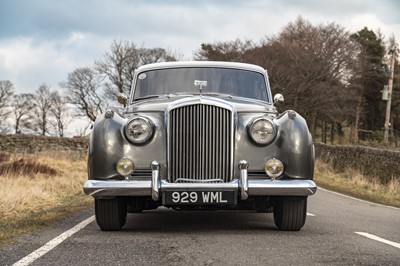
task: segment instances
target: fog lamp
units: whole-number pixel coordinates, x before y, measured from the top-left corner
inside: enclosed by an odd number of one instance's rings
[[[122,158],[117,162],[116,167],[116,169],[119,174],[125,177],[129,176],[130,175],[134,172],[135,168],[135,166],[133,162],[130,159],[126,158]]]
[[[282,162],[280,160],[274,158],[267,160],[267,162],[265,164],[265,171],[268,176],[274,179],[279,177],[283,174],[284,170],[284,166]]]

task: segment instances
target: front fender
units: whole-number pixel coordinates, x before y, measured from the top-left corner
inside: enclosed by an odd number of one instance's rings
[[[125,156],[125,150],[129,149],[129,145],[122,135],[122,130],[127,120],[119,115],[115,113],[111,118],[107,118],[102,114],[98,116],[95,122],[90,136],[88,154],[88,165],[89,179],[96,179],[100,178],[105,179],[110,179],[114,178],[118,175],[115,169],[115,163],[109,163],[111,162],[115,162],[119,159]]]
[[[95,122],[93,129],[90,136],[88,160],[89,179],[103,180],[106,179],[119,179],[124,178],[118,174],[115,168],[117,161],[124,157],[128,158],[133,161],[137,170],[145,170],[150,171],[150,163],[155,160],[159,162],[164,174],[166,165],[166,141],[163,112],[153,112],[144,114],[144,116],[152,121],[155,126],[155,131],[152,139],[144,145],[132,145],[125,137],[124,132],[124,128],[129,119],[114,113],[113,116],[108,118],[103,115],[99,115]]]
[[[313,179],[314,169],[314,147],[310,133],[305,119],[297,113],[291,110],[287,110],[275,119],[278,130],[277,137],[274,144],[277,146],[277,158],[281,159],[286,167],[285,170],[285,177],[292,178]]]

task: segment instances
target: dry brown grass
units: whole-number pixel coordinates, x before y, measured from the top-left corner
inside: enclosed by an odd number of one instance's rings
[[[0,152],[0,246],[10,241],[14,236],[40,228],[68,215],[91,206],[93,200],[82,193],[82,183],[87,180],[86,169],[86,162],[83,158],[79,161],[64,154],[53,156],[13,155]],[[329,164],[317,160],[315,172],[315,181],[320,186],[336,191],[374,202],[400,207],[400,181],[393,178],[389,184],[383,185],[377,180],[368,179],[358,172],[350,169],[340,174],[336,173]]]
[[[13,155],[0,153],[0,245],[3,244],[12,237],[21,233],[37,229],[79,209],[87,208],[92,201],[82,191],[82,184],[87,179],[86,172],[86,162],[82,157],[82,160],[74,160],[69,158],[67,154],[61,154],[55,157],[45,156],[19,155]]]
[[[315,171],[315,180],[318,186],[366,200],[377,203],[398,207],[400,207],[400,182],[398,179],[392,178],[388,184],[383,184],[377,179],[366,178],[359,172],[352,169],[347,169],[342,173],[336,173],[333,169],[330,164],[317,160]]]

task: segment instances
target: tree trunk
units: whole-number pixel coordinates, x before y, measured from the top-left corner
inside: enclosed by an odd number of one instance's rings
[[[359,123],[362,112],[363,94],[363,89],[362,92],[360,95],[359,101],[358,101],[357,105],[355,118],[353,131],[352,132],[351,143],[354,144],[358,144],[359,140]]]
[[[316,121],[317,115],[314,111],[311,115],[310,128],[310,132],[314,140],[316,137]]]
[[[324,120],[322,123],[322,141],[325,145],[326,143],[326,123]]]
[[[333,122],[331,122],[330,138],[330,142],[333,146],[334,143],[335,131],[335,123]]]

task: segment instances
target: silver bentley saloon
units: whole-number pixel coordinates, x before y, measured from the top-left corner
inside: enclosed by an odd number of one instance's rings
[[[95,199],[95,218],[102,231],[120,230],[126,222],[128,213],[154,209],[162,206],[176,210],[253,210],[260,213],[273,212],[274,223],[279,230],[294,231],[300,230],[305,224],[307,208],[307,197],[313,195],[318,189],[313,181],[314,163],[314,146],[305,120],[295,111],[289,110],[279,113],[274,105],[284,98],[279,93],[272,98],[266,70],[258,66],[242,63],[198,61],[158,63],[141,66],[135,71],[131,96],[118,98],[126,106],[123,112],[109,110],[97,117],[91,133],[88,154],[88,180],[84,184],[84,192]]]

